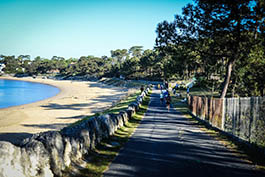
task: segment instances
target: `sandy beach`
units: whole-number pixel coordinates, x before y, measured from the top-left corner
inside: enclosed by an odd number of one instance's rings
[[[42,83],[52,85],[57,87],[61,90],[59,94],[55,96],[42,101],[24,105],[1,109],[0,110],[0,140],[14,143],[18,143],[23,139],[30,136],[35,133],[53,130],[59,130],[68,125],[81,119],[86,116],[99,112],[111,106],[113,102],[118,100],[128,93],[128,89],[110,86],[95,82],[87,81],[62,81],[47,79],[38,79],[28,78],[18,79],[16,80],[21,80]],[[13,79],[15,78],[8,78],[0,77],[2,79]]]

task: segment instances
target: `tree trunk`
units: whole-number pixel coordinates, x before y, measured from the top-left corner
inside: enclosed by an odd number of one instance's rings
[[[232,97],[236,96],[235,95],[235,90],[237,82],[237,78],[236,77],[232,87]]]
[[[225,98],[225,97],[227,93],[228,87],[230,82],[232,69],[234,64],[234,60],[229,60],[229,61],[227,65],[226,73],[224,83],[223,81],[223,86],[221,96],[221,98]]]
[[[265,89],[263,87],[259,89],[260,93],[260,96],[263,97],[264,95],[264,91]]]

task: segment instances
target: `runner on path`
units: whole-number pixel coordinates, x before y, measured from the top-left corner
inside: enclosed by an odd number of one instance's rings
[[[160,106],[159,94],[160,90],[153,90],[148,110],[145,115],[141,123],[131,138],[110,166],[108,171],[104,172],[104,176],[109,177],[141,176],[152,177],[156,176],[167,177],[225,177],[260,177],[265,176],[264,173],[255,169],[254,165],[247,161],[240,158],[240,153],[228,149],[220,142],[204,132],[192,121],[190,121],[172,108],[169,113],[166,108]]]

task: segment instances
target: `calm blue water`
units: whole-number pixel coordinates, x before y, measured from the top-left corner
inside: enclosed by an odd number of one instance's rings
[[[13,106],[17,106],[19,105],[26,104],[46,99],[50,97],[54,96],[60,92],[58,88],[48,85],[30,82],[11,80],[6,80],[0,79],[0,108],[5,108]]]

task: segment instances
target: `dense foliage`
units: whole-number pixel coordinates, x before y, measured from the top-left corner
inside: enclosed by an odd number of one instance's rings
[[[150,78],[148,79],[160,78],[161,74],[160,71],[157,60],[157,55],[155,51],[149,49],[144,51],[141,46],[134,46],[129,49],[119,49],[111,51],[111,57],[104,56],[100,57],[88,56],[83,56],[78,59],[74,58],[66,59],[62,57],[55,56],[50,59],[38,57],[34,59],[30,59],[30,55],[10,56],[0,55],[0,64],[4,64],[2,71],[7,74],[15,74],[18,76],[26,76],[49,75],[66,77],[82,76],[95,77],[99,78],[104,76],[111,77],[123,77],[126,79],[137,79]]]
[[[156,31],[157,35],[155,46],[153,50],[143,50],[143,46],[133,46],[129,49],[118,49],[110,51],[111,57],[103,56],[104,57],[83,56],[78,59],[74,58],[66,59],[62,57],[55,56],[50,59],[38,57],[31,60],[29,55],[21,55],[17,57],[0,55],[0,62],[6,66],[2,69],[5,73],[11,73],[27,75],[49,74],[58,75],[64,77],[82,76],[105,77],[123,77],[126,79],[147,79],[151,80],[176,79],[189,79],[193,77],[197,77],[201,86],[206,86],[220,92],[220,96],[264,96],[265,78],[265,2],[261,0],[239,0],[235,1],[227,0],[195,0],[195,4],[189,4],[183,8],[182,15],[176,15],[173,22],[164,21],[158,24]]]
[[[243,96],[260,95],[264,95],[265,61],[264,53],[265,49],[265,2],[261,0],[239,0],[235,1],[225,0],[196,0],[194,5],[190,4],[183,8],[182,15],[176,15],[173,22],[164,21],[158,25],[157,30],[158,35],[156,41],[156,48],[162,53],[164,57],[170,60],[171,67],[175,68],[174,73],[169,74],[187,75],[189,77],[195,73],[200,74],[206,81],[207,85],[211,84],[216,88],[220,90],[220,96],[225,97],[228,91],[232,96],[236,94]],[[215,77],[215,81],[210,79]]]

